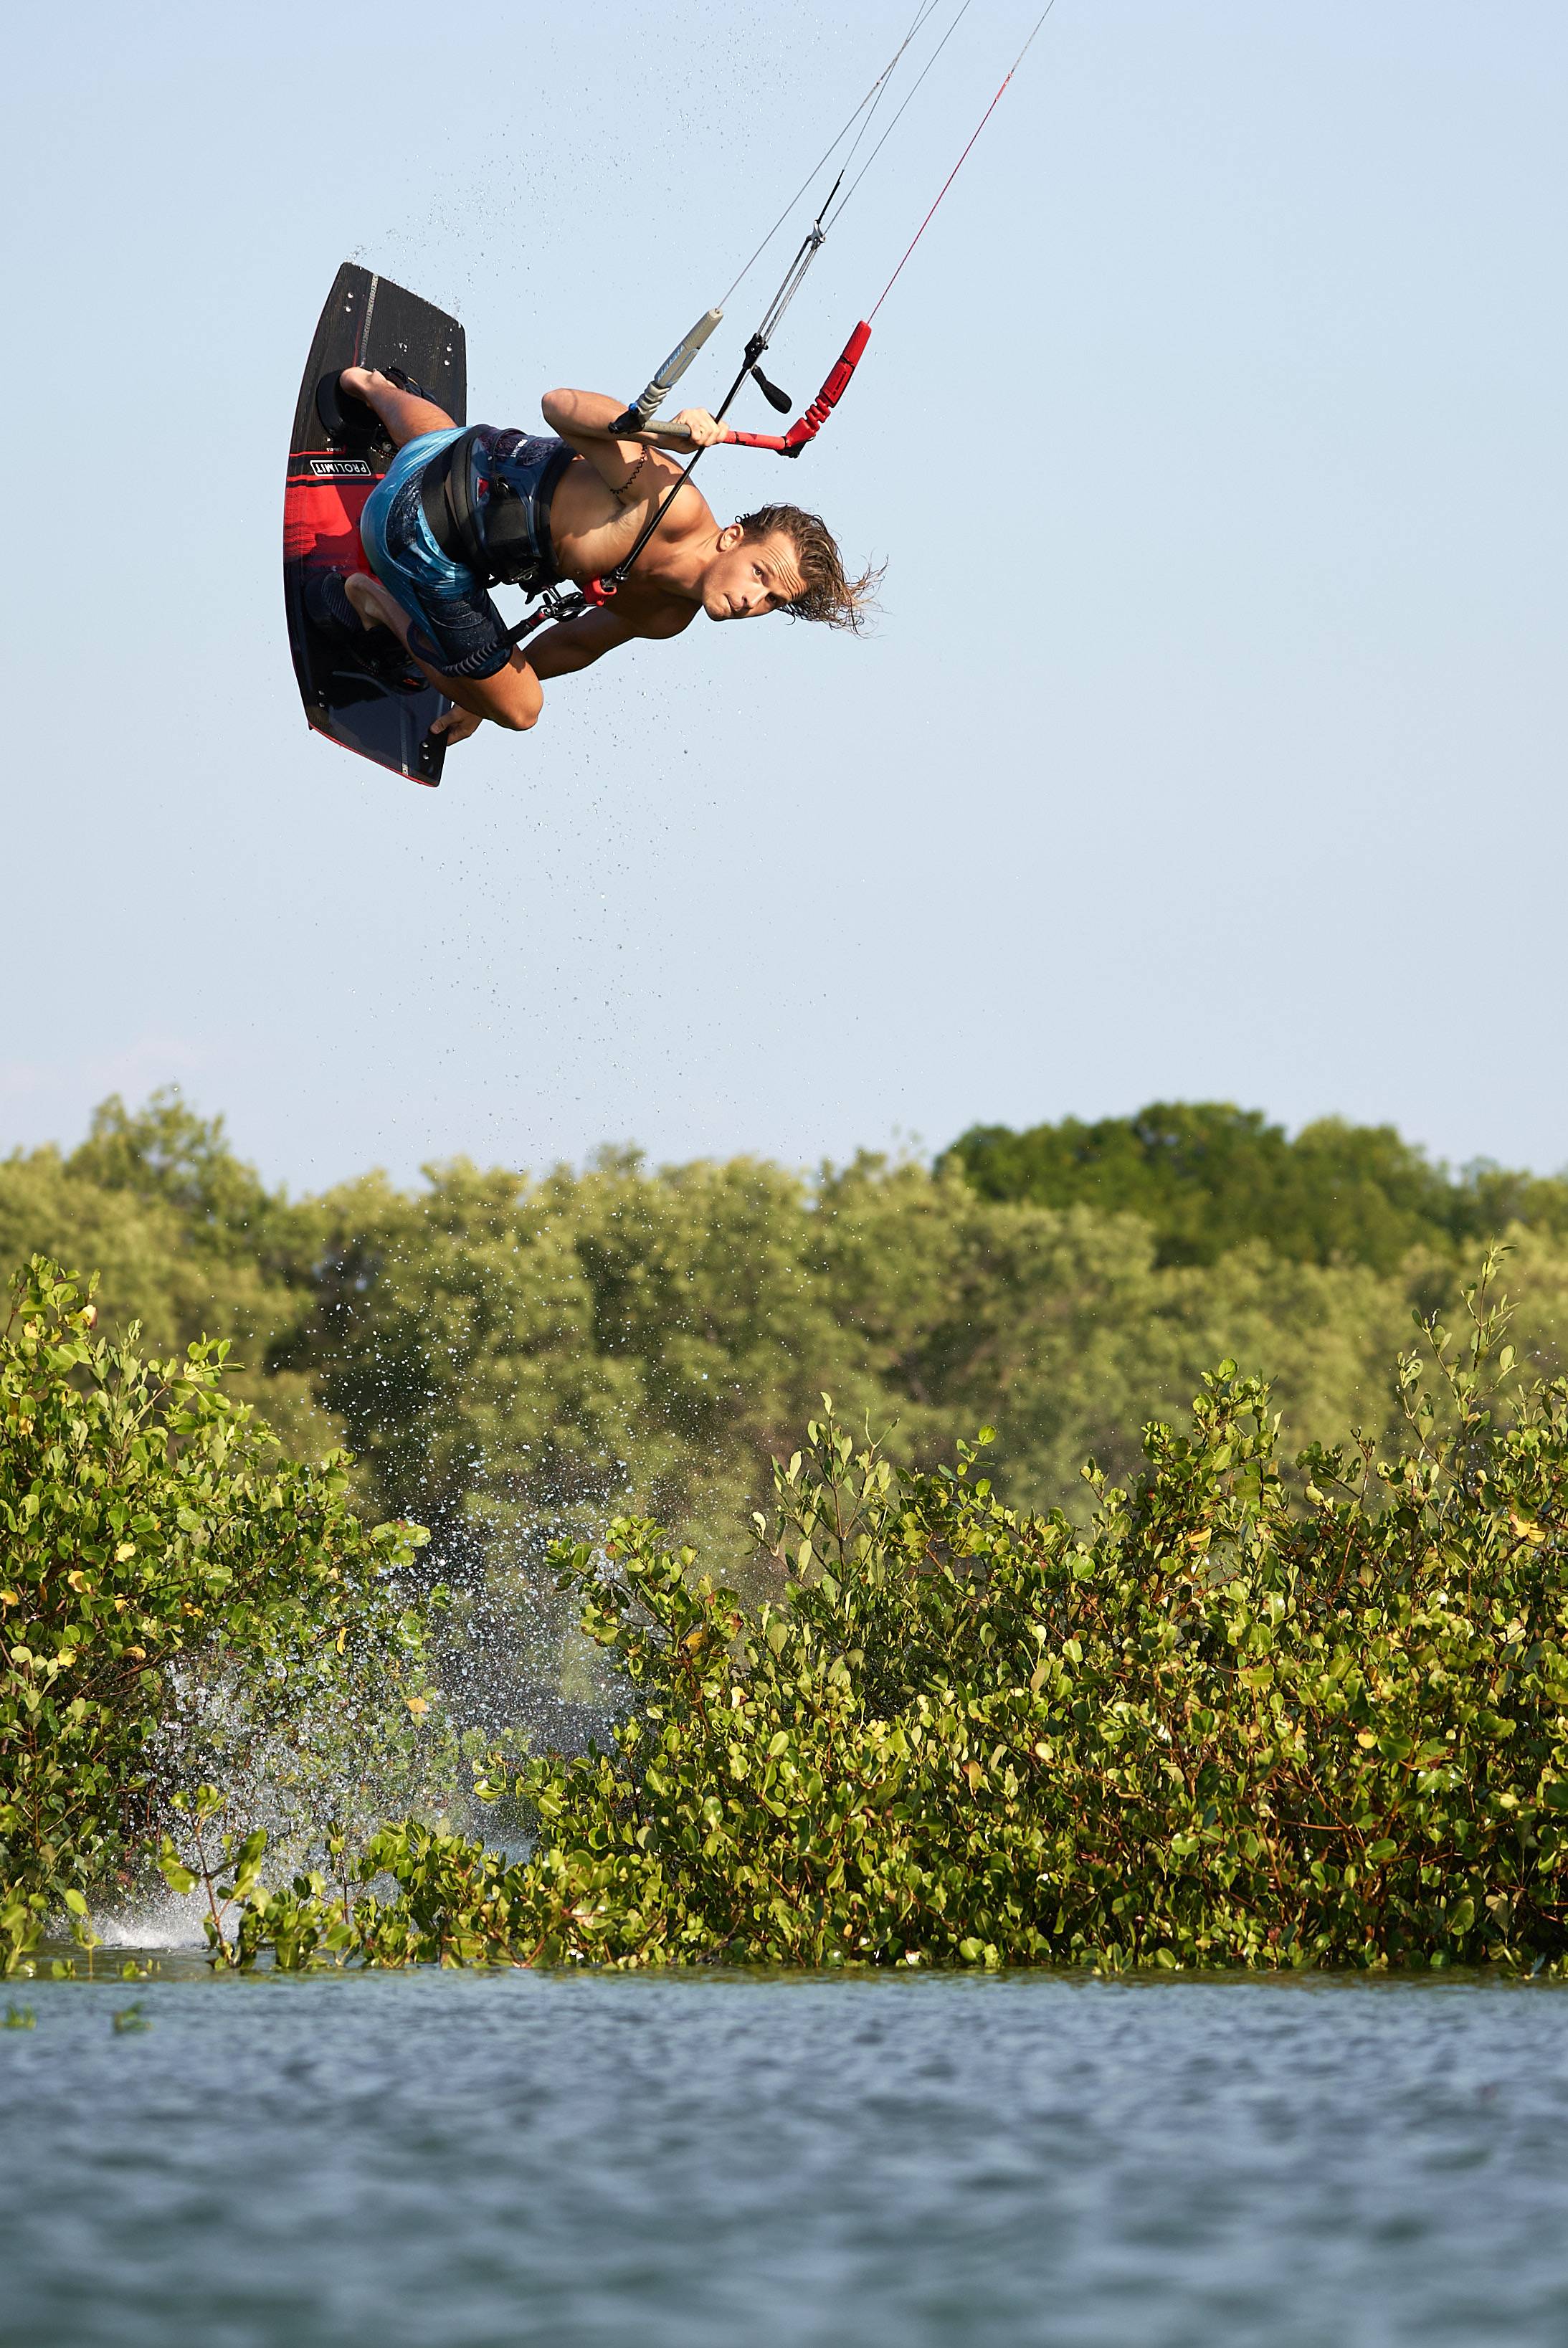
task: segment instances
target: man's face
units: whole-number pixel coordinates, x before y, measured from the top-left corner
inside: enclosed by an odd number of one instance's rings
[[[774,531],[762,538],[748,538],[738,524],[731,524],[718,535],[717,550],[703,579],[703,606],[709,618],[719,621],[758,616],[780,608],[802,592],[804,585],[792,540],[783,531]]]

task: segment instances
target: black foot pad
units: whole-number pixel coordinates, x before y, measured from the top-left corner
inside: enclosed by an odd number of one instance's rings
[[[366,630],[346,592],[344,573],[325,568],[312,570],[305,577],[303,592],[304,609],[313,629],[341,653],[350,654],[357,665],[390,683],[423,685],[396,633],[383,625]]]
[[[303,592],[305,611],[313,625],[325,634],[351,643],[357,648],[368,648],[370,633],[365,630],[346,594],[344,574],[335,570],[313,570],[306,577]]]
[[[339,372],[323,376],[316,386],[315,402],[317,416],[329,440],[339,446],[358,449],[368,448],[387,437],[381,420],[366,403],[341,390]]]

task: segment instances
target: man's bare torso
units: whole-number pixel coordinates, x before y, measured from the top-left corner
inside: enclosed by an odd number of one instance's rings
[[[650,494],[632,498],[614,492],[585,456],[578,455],[561,477],[551,501],[550,524],[555,557],[562,573],[580,586],[614,572],[631,552],[655,507],[670,495],[678,469],[657,452],[649,452]],[[695,619],[700,607],[700,555],[717,533],[717,521],[701,493],[690,483],[679,489],[616,598],[617,617],[638,628],[655,617],[664,623],[661,634]]]

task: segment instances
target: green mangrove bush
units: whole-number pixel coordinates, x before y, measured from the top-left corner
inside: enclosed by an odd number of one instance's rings
[[[251,1869],[225,1962],[516,1962],[999,1965],[1050,1962],[1105,1967],[1556,1965],[1563,1958],[1568,1823],[1568,1385],[1546,1384],[1497,1406],[1513,1359],[1482,1283],[1463,1344],[1433,1323],[1429,1352],[1398,1365],[1407,1447],[1382,1461],[1371,1438],[1310,1451],[1286,1483],[1267,1388],[1223,1363],[1195,1404],[1191,1435],[1149,1426],[1142,1470],[1123,1487],[1088,1468],[1096,1507],[1089,1529],[1005,1507],[980,1468],[988,1430],[948,1468],[902,1473],[826,1412],[775,1477],[775,1509],[756,1535],[784,1580],[778,1600],[747,1606],[645,1519],[618,1519],[603,1547],[565,1546],[555,1560],[588,1633],[617,1666],[626,1710],[605,1751],[539,1760],[481,1790],[521,1793],[537,1823],[532,1855],[514,1859],[414,1823],[387,1828],[336,1869],[264,1890]]]
[[[77,1914],[154,1839],[162,1805],[203,1756],[201,1745],[249,1745],[309,1706],[328,1711],[372,1660],[378,1686],[418,1688],[421,1622],[399,1602],[398,1583],[424,1534],[409,1524],[363,1525],[351,1508],[343,1454],[313,1467],[279,1462],[276,1440],[221,1391],[228,1344],[194,1342],[181,1359],[154,1359],[96,1335],[94,1304],[54,1264],[37,1256],[17,1282],[0,1340],[0,1962],[14,1968],[62,1905]],[[159,1747],[170,1716],[184,1709],[194,1739],[185,1756]]]

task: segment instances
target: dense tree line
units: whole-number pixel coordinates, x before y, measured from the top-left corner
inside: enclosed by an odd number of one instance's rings
[[[1291,1260],[1326,1264],[1353,1261],[1391,1273],[1416,1246],[1472,1255],[1515,1223],[1558,1238],[1568,1236],[1568,1182],[1478,1162],[1453,1177],[1389,1127],[1361,1127],[1331,1117],[1308,1124],[1294,1139],[1258,1112],[1223,1104],[1154,1104],[1132,1116],[1088,1123],[1072,1118],[1016,1132],[1003,1126],[975,1126],[954,1142],[947,1157],[986,1200],[1137,1214],[1155,1231],[1157,1262],[1212,1264],[1235,1247],[1258,1240]]]
[[[1086,1511],[1082,1461],[1127,1473],[1151,1416],[1183,1426],[1203,1374],[1225,1354],[1272,1377],[1288,1447],[1391,1426],[1390,1364],[1408,1339],[1411,1312],[1446,1304],[1490,1237],[1508,1232],[1521,1347],[1542,1372],[1556,1372],[1568,1295],[1568,1185],[1481,1168],[1453,1180],[1387,1129],[1322,1124],[1290,1140],[1255,1114],[1210,1106],[1151,1109],[1128,1120],[968,1134],[934,1168],[867,1157],[810,1178],[748,1158],[655,1169],[629,1152],[538,1177],[454,1161],[410,1191],[375,1174],[301,1200],[268,1188],[227,1146],[222,1127],[162,1095],[137,1112],[106,1102],[79,1148],[17,1153],[0,1163],[0,1265],[37,1252],[100,1275],[104,1329],[139,1319],[155,1348],[229,1336],[240,1371],[229,1383],[303,1453],[346,1442],[367,1509],[431,1527],[430,1560],[459,1587],[538,1582],[544,1547],[633,1505],[696,1537],[727,1572],[746,1556],[739,1527],[825,1389],[845,1424],[871,1426],[895,1463],[932,1463],[985,1420],[996,1427],[994,1480],[1010,1505]]]

